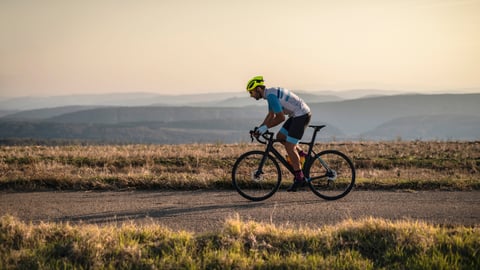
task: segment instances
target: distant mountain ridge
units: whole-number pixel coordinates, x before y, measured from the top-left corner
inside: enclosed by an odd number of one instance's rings
[[[236,92],[228,92],[180,95],[172,94],[168,95],[151,93],[122,93],[100,94],[82,94],[72,95],[20,97],[0,99],[0,110],[9,111],[19,111],[48,108],[72,106],[190,106],[213,107],[240,107],[244,106],[259,105],[253,101],[244,90]],[[344,92],[322,91],[314,92],[294,91],[300,96],[313,102],[326,102],[353,99],[370,95],[392,95],[397,92],[375,90],[353,90]]]
[[[441,139],[454,140],[472,140],[472,134],[477,134],[476,140],[480,139],[480,116],[464,115],[425,115],[423,116],[415,116],[398,118],[385,123],[366,133],[362,134],[363,137],[373,139],[392,138],[394,137],[405,140],[416,140],[420,139],[425,140],[437,140]]]
[[[149,93],[122,93],[104,94],[56,96],[46,97],[20,97],[0,100],[0,110],[5,111],[14,111],[14,112],[38,109],[76,106],[88,106],[93,107],[116,106],[132,107],[145,106],[183,106],[206,107],[232,107],[255,106],[259,105],[255,100],[251,99],[246,92],[228,92],[226,93],[214,93],[202,94],[180,95],[164,95]],[[325,101],[342,100],[335,96],[328,95],[302,94],[316,101]]]
[[[40,120],[47,119],[69,113],[98,108],[100,106],[63,106],[65,107],[46,108],[29,110],[12,113],[3,116],[3,119],[30,120]]]
[[[480,94],[442,94],[438,95],[403,95],[366,98],[329,103],[312,104],[311,108],[314,116],[319,118],[325,121],[333,123],[347,134],[357,134],[366,132],[388,121],[398,118],[412,116],[435,115],[443,114],[480,116]]]
[[[114,93],[110,94],[97,94],[73,95],[42,97],[21,97],[8,99],[0,101],[0,110],[27,110],[71,106],[149,106],[153,104],[164,106],[184,106],[192,103],[207,102],[214,100],[223,100],[238,96],[244,96],[243,93],[217,93],[205,94],[183,95],[163,95],[151,93]]]
[[[28,110],[72,106],[190,106],[213,107],[238,107],[259,105],[253,101],[244,90],[232,92],[225,92],[179,95],[181,94],[161,94],[140,92],[122,93],[61,95],[55,96],[30,96],[0,99],[0,111],[11,111],[15,112]],[[347,100],[384,96],[393,96],[402,95],[402,91],[393,91],[374,89],[352,89],[354,90],[334,91],[312,91],[292,90],[297,94],[311,103]],[[467,93],[480,93],[480,88],[476,89],[459,89]],[[413,91],[407,95],[419,94]],[[440,93],[427,95],[439,95]]]
[[[197,99],[199,106],[71,106],[18,112],[0,119],[0,138],[81,139],[106,142],[165,143],[212,142],[218,141],[231,142],[248,139],[248,130],[261,123],[267,111],[265,100],[255,101],[250,98],[246,99],[257,105],[243,106],[238,102],[237,106],[226,107],[217,105],[210,107],[201,100],[208,100],[211,96]],[[320,140],[394,140],[399,138],[407,140],[424,139],[457,140],[480,140],[480,94],[456,94],[422,95],[415,94],[409,95],[384,96],[325,102],[315,102],[324,97],[312,95],[303,96],[313,111],[312,124],[325,123],[327,127],[320,136]],[[226,100],[235,101],[235,98]]]
[[[226,119],[255,119],[260,120],[266,112],[266,108],[257,106],[241,108],[220,108],[198,107],[167,107],[155,106],[145,107],[112,107],[98,108],[68,113],[47,119],[49,122],[68,123],[112,124],[142,122],[164,122],[187,121],[205,120]]]

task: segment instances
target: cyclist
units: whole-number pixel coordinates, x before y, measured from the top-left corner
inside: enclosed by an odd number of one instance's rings
[[[278,87],[272,88],[266,88],[264,81],[263,76],[257,76],[248,81],[246,89],[249,93],[251,97],[257,100],[266,99],[268,103],[268,112],[264,120],[260,126],[255,128],[256,137],[264,134],[268,129],[278,125],[286,120],[285,114],[289,117],[278,133],[276,138],[284,145],[295,172],[295,176],[293,184],[286,191],[297,191],[298,188],[305,186],[306,181],[300,163],[300,155],[305,156],[306,154],[298,147],[298,143],[302,137],[306,128],[310,121],[311,115],[309,106],[300,98],[295,94],[287,89]]]

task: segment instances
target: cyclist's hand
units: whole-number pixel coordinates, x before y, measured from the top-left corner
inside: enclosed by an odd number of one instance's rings
[[[253,137],[258,137],[258,131],[257,133],[258,127],[254,127],[254,129],[252,130],[250,130],[250,134],[252,138],[253,141]]]
[[[257,134],[257,136],[261,136],[262,135],[266,132],[267,132],[268,129],[266,125],[263,125],[255,129],[255,134]]]
[[[268,127],[265,125],[260,126],[257,130],[257,132],[261,135],[262,135],[266,132],[268,131]]]

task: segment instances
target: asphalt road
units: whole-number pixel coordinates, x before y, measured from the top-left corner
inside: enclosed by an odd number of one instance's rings
[[[185,230],[195,232],[213,232],[221,229],[226,219],[238,215],[244,220],[252,220],[284,225],[317,227],[328,224],[335,224],[349,218],[376,217],[394,220],[405,219],[423,220],[433,224],[452,225],[480,226],[480,191],[462,192],[432,191],[406,192],[369,191],[354,191],[338,201],[326,201],[319,198],[309,191],[289,193],[282,190],[264,202],[249,202],[233,191],[161,191],[97,192],[56,192],[0,193],[0,215],[10,214],[28,222],[36,223],[41,221],[104,224],[121,224],[125,222],[134,222],[138,224],[158,223],[175,230]]]

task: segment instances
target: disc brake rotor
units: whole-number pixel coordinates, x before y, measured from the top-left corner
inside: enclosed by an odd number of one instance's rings
[[[263,174],[262,172],[254,171],[251,174],[252,180],[256,182],[259,182],[263,180]]]

